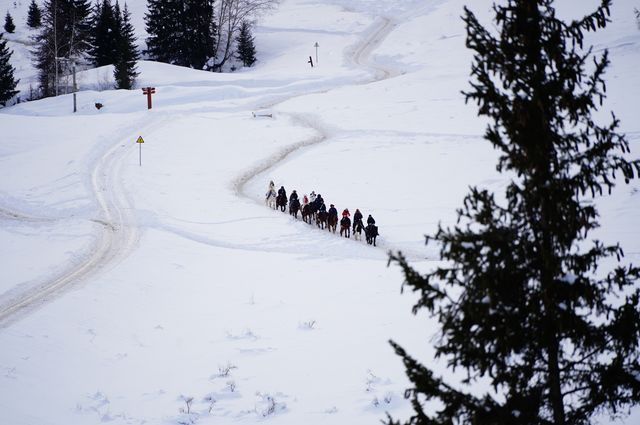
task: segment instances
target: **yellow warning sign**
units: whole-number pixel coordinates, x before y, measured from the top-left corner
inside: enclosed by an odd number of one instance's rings
[[[140,136],[139,136],[136,142],[137,143],[144,143],[144,141],[142,137]]]

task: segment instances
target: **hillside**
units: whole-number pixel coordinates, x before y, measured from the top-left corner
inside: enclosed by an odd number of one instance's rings
[[[0,109],[0,372],[0,424],[181,424],[185,423],[370,424],[391,416],[406,419],[412,408],[402,396],[408,385],[403,366],[387,342],[391,338],[450,379],[459,379],[434,358],[430,342],[437,328],[429,317],[411,314],[413,294],[400,294],[401,272],[387,265],[388,250],[403,250],[420,270],[429,270],[439,261],[436,249],[424,246],[424,234],[433,232],[439,222],[450,224],[470,184],[501,191],[508,178],[495,172],[496,154],[482,137],[485,125],[472,104],[465,105],[461,90],[468,88],[471,54],[464,46],[463,5],[468,4],[488,24],[491,2],[452,0],[283,0],[277,11],[260,19],[255,33],[259,61],[254,67],[223,75],[142,60],[136,90],[109,90],[110,66],[81,72],[77,114],[72,114],[70,94]],[[640,32],[633,16],[634,0],[615,1],[611,26],[585,40],[597,50],[610,49],[612,65],[607,73],[608,96],[599,116],[606,120],[614,110],[629,140],[634,158],[640,151],[640,122],[635,104],[640,96]],[[265,207],[263,199],[269,180],[301,194],[314,191],[338,207],[373,215],[381,230],[377,247],[339,237]],[[640,262],[640,183],[636,180],[597,200],[602,226],[593,236],[623,245],[627,261]],[[24,28],[28,0],[0,0],[0,14],[10,11],[19,30],[8,37],[23,94],[35,80],[28,53],[29,33]],[[559,2],[561,16],[577,16],[591,10],[597,1]],[[144,38],[144,0],[130,3],[140,44]],[[140,87],[156,86],[153,109],[148,111]],[[638,408],[621,424],[639,423]],[[307,64],[319,43],[317,67]]]

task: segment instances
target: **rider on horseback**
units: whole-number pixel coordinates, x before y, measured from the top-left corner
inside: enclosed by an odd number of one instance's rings
[[[310,197],[309,199],[311,203],[315,205],[316,199],[316,195],[315,191],[313,191],[310,193]]]
[[[345,208],[342,213],[342,217],[345,218],[343,217],[348,217],[350,216],[350,212],[349,212],[348,208]]]
[[[354,212],[353,230],[355,231],[357,225],[359,222],[363,229],[364,228],[364,224],[362,222],[363,216],[359,209],[356,209],[355,214]]]
[[[375,225],[375,221],[371,215],[369,215],[367,220],[367,224],[370,225]]]
[[[331,216],[335,216],[337,220],[338,213],[337,210],[334,205],[335,204],[330,204],[330,207],[328,211],[328,215]]]
[[[294,200],[298,200],[298,195],[296,191],[297,190],[293,190],[290,196],[289,200],[290,202]]]
[[[284,187],[282,185],[281,187],[278,191],[278,195],[281,196],[283,196],[286,200],[286,191]]]
[[[322,202],[319,207],[319,212],[327,212],[326,207],[326,205]]]

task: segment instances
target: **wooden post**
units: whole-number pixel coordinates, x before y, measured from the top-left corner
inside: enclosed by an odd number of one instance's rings
[[[147,88],[142,88],[143,94],[147,96],[147,99],[148,109],[152,109],[152,94],[155,94],[155,87],[145,87]]]

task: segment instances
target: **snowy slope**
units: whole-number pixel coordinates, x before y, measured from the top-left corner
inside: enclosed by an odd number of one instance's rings
[[[0,424],[191,423],[365,424],[378,422],[388,412],[401,419],[412,411],[402,396],[407,383],[402,366],[386,342],[391,337],[429,365],[445,371],[432,357],[429,341],[436,329],[427,317],[410,315],[412,296],[400,294],[401,273],[386,266],[386,250],[403,249],[421,270],[434,266],[438,253],[423,246],[423,234],[432,232],[439,221],[450,222],[470,184],[501,191],[506,179],[495,172],[495,154],[481,136],[485,125],[459,92],[467,87],[470,54],[464,47],[463,0],[406,1],[378,0],[284,0],[277,12],[262,19],[256,31],[260,62],[253,68],[229,74],[216,74],[141,61],[139,86],[155,85],[154,109],[148,112],[141,91],[103,90],[111,74],[109,67],[86,71],[80,76],[79,113],[72,115],[70,95],[0,109],[0,287],[0,311],[24,299],[0,324]],[[640,63],[640,34],[631,15],[634,1],[616,1],[612,26],[588,39],[591,44],[612,49],[608,99],[602,116],[615,109],[636,155],[640,150],[640,124],[633,101],[640,96],[637,67]],[[373,214],[380,226],[379,248],[340,238],[265,207],[262,198],[269,180],[301,193],[320,192],[331,204]],[[598,201],[603,218],[598,237],[621,242],[629,260],[640,261],[639,184],[636,180]],[[20,42],[28,34],[18,25],[29,3],[0,0],[0,15],[11,9],[19,29],[12,42],[21,79],[34,75]],[[592,2],[565,2],[560,12],[569,16],[590,10]],[[140,33],[145,1],[130,3]],[[489,2],[474,0],[472,6],[487,23]],[[311,69],[306,61],[319,43],[319,66]],[[139,167],[138,135],[145,139]],[[640,421],[638,410],[625,423]]]

